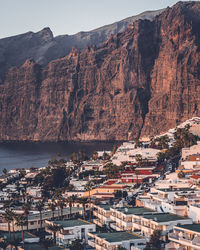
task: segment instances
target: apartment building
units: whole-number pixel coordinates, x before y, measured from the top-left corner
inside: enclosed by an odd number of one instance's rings
[[[110,209],[112,213],[110,217],[111,220],[110,227],[117,231],[132,231],[132,219],[133,215],[141,215],[147,213],[151,213],[155,212],[151,210],[143,207],[133,207],[129,208],[125,207],[119,208],[115,208],[111,207]]]
[[[192,224],[192,219],[185,217],[178,216],[174,214],[166,213],[157,213],[153,212],[155,213],[142,214],[136,215],[136,214],[132,216],[132,231],[137,231],[139,230],[141,235],[145,236],[147,239],[153,234],[154,230],[159,230],[161,231],[163,236],[163,240],[167,239],[165,237],[169,231],[173,229],[173,226],[175,226],[179,224],[181,225],[188,224]]]
[[[168,237],[171,242],[175,243],[175,245],[177,249],[194,250],[200,249],[200,224],[185,224],[187,225],[175,226],[174,225],[173,232],[174,233],[169,233]]]
[[[29,230],[36,229],[40,228],[40,213],[35,211],[30,211],[30,213],[28,216],[28,225]],[[61,212],[60,210],[55,210],[54,213],[52,211],[46,210],[48,211],[42,211],[41,216],[42,214],[42,226],[43,228],[47,226],[46,221],[47,220],[55,219],[59,219]],[[74,207],[71,210],[71,214],[69,208],[63,208],[62,213],[65,218],[69,218],[73,217],[78,214],[82,212],[82,208]],[[0,222],[0,231],[8,231],[8,223],[6,222]],[[17,227],[16,224],[14,227],[15,231],[21,231],[21,227]],[[24,226],[24,230],[27,227],[27,226]]]
[[[62,229],[56,233],[56,244],[57,244],[61,246],[67,247],[70,243],[76,239],[79,239],[86,243],[88,242],[88,234],[91,232],[96,232],[96,225],[80,219],[76,220],[70,220],[50,221],[46,221],[47,227],[48,225],[57,225],[62,227]],[[48,228],[48,227],[46,229],[47,232],[50,232]]]
[[[93,219],[93,222],[99,226],[102,227],[104,225],[110,226],[109,225],[111,221],[110,217],[112,213],[110,209],[112,207],[109,205],[95,205],[94,203],[93,208],[93,214],[95,217],[95,219]]]
[[[144,249],[146,244],[146,240],[144,238],[132,233],[124,232],[114,232],[110,233],[89,233],[90,240],[89,238],[88,243],[88,244],[94,248],[98,250],[115,250],[120,248],[118,247],[121,247],[128,250],[140,249]]]

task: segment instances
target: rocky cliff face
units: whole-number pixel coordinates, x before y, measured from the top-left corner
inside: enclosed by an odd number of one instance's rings
[[[200,69],[199,64],[200,26],[200,2],[180,2],[172,8],[167,9],[153,21],[139,20],[132,25],[124,32],[112,36],[104,43],[97,48],[92,46],[85,49],[81,52],[74,49],[69,55],[51,62],[43,67],[31,60],[27,60],[20,68],[11,68],[6,75],[4,83],[0,87],[0,140],[120,140],[131,139],[141,135],[150,135],[161,132],[190,117],[200,115],[199,99],[200,87],[199,73]]]

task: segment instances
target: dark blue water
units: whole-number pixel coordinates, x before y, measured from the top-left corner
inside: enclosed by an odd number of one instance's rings
[[[105,142],[75,143],[32,143],[22,142],[20,143],[0,143],[0,174],[2,170],[4,168],[8,169],[6,170],[17,168],[28,168],[32,166],[37,167],[41,167],[46,166],[48,162],[52,157],[56,157],[59,154],[61,154],[61,157],[67,160],[73,152],[78,152],[83,149],[87,155],[91,156],[94,151],[107,150],[112,150],[114,143],[109,142]]]

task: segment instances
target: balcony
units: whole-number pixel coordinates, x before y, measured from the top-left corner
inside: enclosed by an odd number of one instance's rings
[[[74,234],[72,234],[65,232],[61,232],[63,233],[58,233],[57,238],[59,238],[65,240],[74,239],[75,238]]]
[[[173,239],[178,240],[179,238],[179,236],[173,233],[169,233],[168,235],[169,239]]]
[[[96,245],[94,241],[95,240],[88,240],[88,245],[89,245],[95,248],[95,244]]]
[[[93,223],[94,223],[99,226],[101,227],[104,223],[97,219],[93,219]]]
[[[177,242],[177,243],[192,247],[195,249],[200,249],[200,240],[197,238],[195,238],[192,240],[185,237],[180,236],[173,233],[169,233],[168,236],[170,241],[171,240]],[[194,247],[195,246],[197,247]]]

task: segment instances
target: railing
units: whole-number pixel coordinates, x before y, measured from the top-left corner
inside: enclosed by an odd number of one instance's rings
[[[179,240],[179,237],[173,233],[169,233],[168,236],[170,238],[174,239]]]
[[[89,245],[95,248],[95,242],[91,240],[88,240],[88,245]]]

